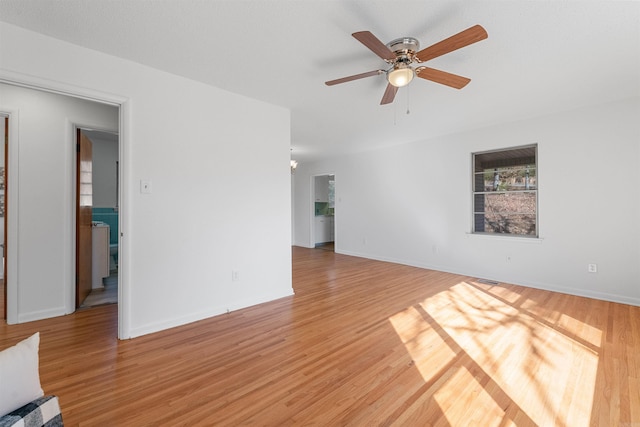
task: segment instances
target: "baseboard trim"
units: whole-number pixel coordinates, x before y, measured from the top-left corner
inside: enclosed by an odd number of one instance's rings
[[[472,277],[480,277],[484,279],[488,279],[502,283],[509,283],[514,285],[555,292],[594,299],[624,304],[636,306],[640,306],[640,298],[603,292],[592,291],[577,288],[552,285],[545,283],[522,281],[517,279],[500,277],[487,277],[487,275],[475,272],[463,271],[455,271],[442,266],[408,262],[404,260],[383,257],[347,251],[336,251],[336,253],[386,262],[410,266],[420,268],[440,271],[448,273]]]
[[[206,310],[184,316],[180,316],[160,322],[151,323],[138,327],[131,328],[128,338],[134,338],[188,324],[241,309],[287,297],[294,295],[292,287],[288,293],[281,294],[263,295],[259,298],[256,297],[233,302],[222,307],[215,307],[210,310]]]

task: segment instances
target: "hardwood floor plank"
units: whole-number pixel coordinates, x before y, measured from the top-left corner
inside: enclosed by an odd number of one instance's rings
[[[293,248],[293,296],[131,340],[117,341],[117,306],[101,306],[58,318],[12,326],[0,324],[0,349],[12,345],[39,330],[41,334],[40,371],[44,391],[59,395],[65,424],[88,426],[207,425],[226,426],[253,425],[285,426],[289,425],[404,426],[408,425],[549,426],[625,425],[640,422],[640,308],[507,284],[490,284],[469,277],[336,254],[325,250]]]

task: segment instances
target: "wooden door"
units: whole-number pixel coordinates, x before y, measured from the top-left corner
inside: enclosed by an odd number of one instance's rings
[[[76,195],[76,277],[76,307],[80,306],[91,291],[92,285],[92,191],[93,187],[92,182],[92,143],[82,132],[79,128],[77,131],[77,144]]]

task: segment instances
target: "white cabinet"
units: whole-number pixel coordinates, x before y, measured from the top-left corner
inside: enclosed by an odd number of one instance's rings
[[[110,253],[109,248],[110,227],[106,224],[96,224],[92,226],[92,289],[100,289],[104,287],[102,279],[109,276]]]
[[[325,243],[334,241],[334,216],[316,216],[314,225],[315,237],[315,243]]]
[[[329,202],[329,182],[330,176],[316,176],[315,179],[315,202]]]
[[[315,239],[315,243],[322,243],[326,242],[326,228],[325,224],[326,224],[324,216],[316,216],[314,225]]]

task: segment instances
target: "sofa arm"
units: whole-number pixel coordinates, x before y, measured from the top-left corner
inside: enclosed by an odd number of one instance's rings
[[[18,427],[25,426],[59,427],[63,426],[62,417],[57,396],[50,395],[41,397],[15,410],[10,413],[0,417],[0,427]]]

